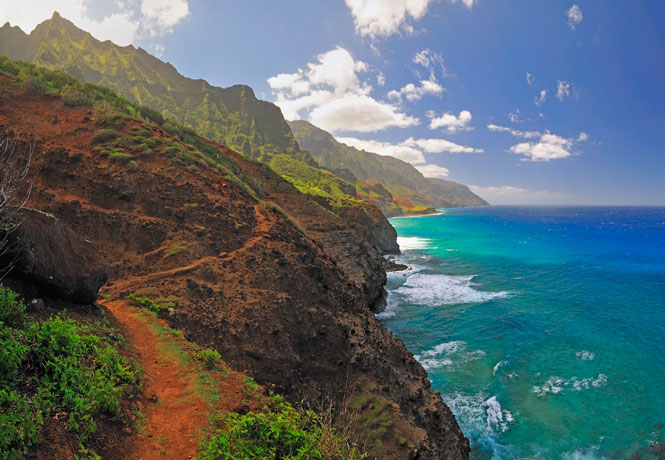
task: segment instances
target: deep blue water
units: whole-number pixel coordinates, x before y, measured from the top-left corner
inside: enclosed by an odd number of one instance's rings
[[[441,215],[392,219],[403,252],[399,259],[414,269],[388,275],[389,307],[379,317],[412,351],[427,370],[434,388],[440,391],[472,444],[472,459],[592,459],[657,458],[657,443],[665,441],[665,242],[665,208],[631,207],[491,207],[443,211]]]

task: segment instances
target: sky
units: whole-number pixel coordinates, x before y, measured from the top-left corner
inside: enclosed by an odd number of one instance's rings
[[[445,178],[465,184],[493,204],[574,204],[665,205],[665,1],[553,0],[251,0],[0,0],[0,23],[10,22],[28,32],[56,11],[100,39],[139,46],[173,64],[185,77],[202,78],[219,87],[242,83],[253,87],[258,97],[277,103],[287,119],[304,119],[332,133],[342,143],[408,161],[427,176]]]

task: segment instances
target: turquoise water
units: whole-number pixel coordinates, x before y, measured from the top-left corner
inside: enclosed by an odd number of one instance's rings
[[[433,385],[453,411],[471,444],[473,459],[640,459],[665,458],[658,443],[665,441],[665,243],[665,208],[545,207],[492,207],[443,211],[441,215],[392,219],[403,253],[398,257],[413,270],[388,275],[388,309],[378,317],[402,340],[427,370]]]

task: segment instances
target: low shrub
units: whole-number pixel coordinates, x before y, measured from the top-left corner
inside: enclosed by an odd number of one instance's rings
[[[120,135],[116,130],[112,129],[100,129],[95,132],[91,141],[92,144],[101,144],[109,142],[117,139]]]
[[[215,350],[211,349],[200,349],[202,350],[195,351],[193,355],[195,359],[201,362],[209,369],[215,369],[219,363],[221,357],[220,353]]]
[[[162,304],[156,302],[149,298],[150,297],[137,296],[133,294],[129,294],[127,298],[134,301],[156,313],[159,313],[168,309],[169,307]]]
[[[75,107],[80,106],[92,106],[95,101],[95,94],[90,90],[80,86],[81,85],[67,85],[61,90],[61,94],[64,104],[67,106]]]
[[[123,161],[127,162],[133,159],[135,157],[131,154],[123,151],[113,151],[111,154],[111,159],[117,161]]]
[[[15,293],[10,290],[0,286],[0,308],[4,319],[0,324],[0,460],[17,460],[22,458],[37,440],[45,419],[55,414],[64,414],[68,429],[75,433],[80,441],[80,449],[85,450],[84,445],[96,431],[95,416],[102,413],[113,414],[118,413],[126,384],[136,384],[140,378],[140,373],[89,325],[82,325],[66,317],[63,313],[44,322],[28,322],[28,317],[24,315],[25,306]]]
[[[354,448],[345,446],[344,442],[334,434],[334,430],[322,423],[318,416],[312,411],[298,411],[286,402],[277,402],[271,408],[267,406],[260,412],[250,412],[244,415],[233,413],[227,415],[224,420],[224,428],[218,429],[202,442],[199,460],[267,459],[302,460],[326,459],[355,460],[365,458]]]

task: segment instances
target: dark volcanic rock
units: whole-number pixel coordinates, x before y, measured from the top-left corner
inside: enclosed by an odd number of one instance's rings
[[[68,225],[49,214],[34,210],[25,209],[18,213],[17,220],[21,224],[9,237],[9,252],[0,261],[0,266],[13,265],[7,277],[34,285],[41,295],[73,301],[77,303],[88,304],[94,302],[97,298],[99,289],[107,280],[109,271],[108,267],[93,245],[74,232]]]

